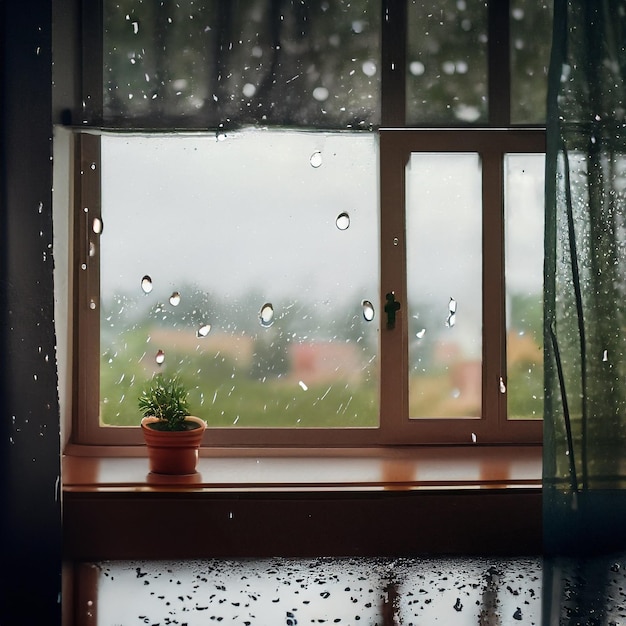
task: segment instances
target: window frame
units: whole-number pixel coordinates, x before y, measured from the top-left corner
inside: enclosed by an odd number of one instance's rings
[[[401,308],[397,328],[388,331],[381,322],[379,348],[380,377],[379,386],[379,428],[294,429],[262,428],[212,428],[206,434],[203,446],[302,446],[311,447],[440,444],[484,444],[541,443],[543,420],[506,420],[506,395],[499,392],[497,382],[506,370],[506,345],[504,315],[504,155],[508,153],[540,153],[545,151],[545,128],[511,126],[509,117],[510,91],[509,58],[509,2],[489,2],[489,123],[485,126],[438,128],[405,128],[405,96],[406,2],[383,1],[381,27],[381,124],[379,128],[380,244],[380,288],[378,310],[384,311],[385,295],[392,290],[403,307],[406,289],[406,247],[404,239],[405,194],[405,167],[412,152],[479,152],[482,163],[483,215],[491,218],[483,220],[483,385],[482,417],[477,419],[409,419],[408,414],[408,377],[407,320]],[[83,13],[83,36],[82,107],[83,125],[74,132],[74,162],[71,271],[73,288],[72,383],[72,442],[77,444],[138,445],[142,443],[140,428],[100,426],[98,416],[99,385],[99,296],[98,243],[90,227],[90,219],[101,218],[100,191],[100,134],[102,130],[102,1]],[[389,246],[395,236],[401,241],[399,246]],[[386,370],[400,375],[382,375]],[[90,257],[90,245],[96,254]]]

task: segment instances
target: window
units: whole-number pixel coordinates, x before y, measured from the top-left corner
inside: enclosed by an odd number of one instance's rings
[[[95,443],[138,443],[136,398],[142,381],[156,371],[178,372],[192,387],[192,407],[210,424],[207,445],[364,445],[406,443],[483,443],[540,441],[542,401],[543,112],[551,7],[541,3],[392,2],[282,3],[145,3],[104,1],[102,15],[86,16],[85,32],[102,34],[101,42],[85,50],[83,127],[76,131],[74,238],[74,400],[76,441]]]

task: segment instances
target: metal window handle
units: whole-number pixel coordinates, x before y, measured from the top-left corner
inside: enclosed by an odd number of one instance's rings
[[[384,310],[387,316],[387,329],[391,329],[395,328],[396,317],[396,313],[400,310],[401,306],[400,302],[396,301],[395,297],[395,293],[393,291],[386,294],[386,303],[384,307]]]

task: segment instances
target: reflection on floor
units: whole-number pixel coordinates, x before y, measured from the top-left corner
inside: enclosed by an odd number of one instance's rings
[[[94,565],[98,581],[96,597],[88,601],[84,610],[89,622],[99,626],[236,624],[244,626],[301,626],[305,624],[375,625],[382,626],[443,624],[447,626],[492,625],[626,625],[626,581],[624,559],[612,557],[586,560],[529,558],[413,559],[283,559],[226,561],[222,560],[137,562],[104,562]]]

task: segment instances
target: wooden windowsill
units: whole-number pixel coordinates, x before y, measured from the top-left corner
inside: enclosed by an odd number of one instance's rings
[[[282,556],[409,556],[429,554],[496,554],[519,555],[540,554],[542,546],[541,448],[537,446],[448,447],[298,450],[236,449],[202,449],[197,474],[181,477],[150,475],[144,448],[97,449],[69,448],[63,458],[63,555],[68,562],[126,559],[240,558]]]
[[[196,474],[189,476],[163,476],[149,473],[145,448],[99,448],[95,450],[70,446],[63,458],[63,492],[122,492],[182,490],[214,492],[242,491],[294,490],[298,491],[325,490],[345,491],[362,490],[483,489],[540,488],[542,471],[541,446],[484,446],[378,448],[358,449],[202,449]]]

